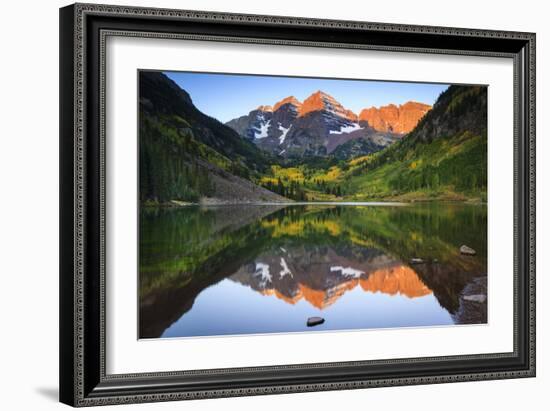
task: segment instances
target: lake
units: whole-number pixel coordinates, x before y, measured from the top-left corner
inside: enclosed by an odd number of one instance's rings
[[[140,215],[139,272],[139,338],[159,338],[384,328],[405,327],[450,326],[457,324],[482,324],[487,322],[487,205],[450,203],[398,204],[333,204],[192,206],[177,208],[142,208]],[[459,248],[464,244],[476,251],[476,256],[462,255]],[[324,323],[308,328],[309,317],[322,317]]]

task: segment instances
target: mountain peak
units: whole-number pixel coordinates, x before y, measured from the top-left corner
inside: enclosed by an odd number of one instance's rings
[[[257,111],[269,112],[273,112],[274,111],[272,106],[268,105],[261,105],[256,108]]]
[[[277,111],[280,107],[286,104],[291,104],[298,108],[302,107],[302,103],[297,99],[293,96],[291,95],[277,102],[273,107],[273,111]]]
[[[416,109],[428,111],[433,107],[429,105],[424,103],[413,101],[409,101],[399,106],[400,109]]]
[[[315,111],[320,111],[322,110],[330,112],[336,115],[352,121],[357,121],[357,115],[350,110],[344,108],[335,98],[321,90],[318,90],[305,99],[300,109],[300,116],[304,116],[309,113]]]

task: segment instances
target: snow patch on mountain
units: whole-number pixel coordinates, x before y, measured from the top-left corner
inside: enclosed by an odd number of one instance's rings
[[[280,122],[279,124],[278,122],[278,128],[282,133],[279,137],[279,144],[283,144],[284,141],[288,132],[292,126],[291,124],[288,128],[283,127]]]
[[[354,123],[350,125],[342,125],[339,130],[330,130],[329,133],[332,134],[348,134],[355,131],[364,129],[358,123]]]
[[[253,129],[255,130],[255,138],[258,139],[264,138],[268,136],[268,131],[271,123],[271,119],[266,122],[263,116],[257,118],[261,121],[259,125],[259,129],[257,128]]]
[[[365,272],[350,267],[336,266],[332,266],[330,269],[331,272],[335,272],[340,271],[343,276],[355,278],[359,278]]]

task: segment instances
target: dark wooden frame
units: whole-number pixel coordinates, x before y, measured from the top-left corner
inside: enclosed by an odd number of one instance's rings
[[[71,405],[80,406],[326,390],[527,377],[535,376],[535,34],[527,33],[296,18],[82,4],[75,4],[60,10],[60,282],[60,401]],[[113,35],[168,38],[188,38],[234,42],[366,49],[511,58],[514,64],[514,207],[514,283],[514,352],[461,356],[261,367],[126,375],[106,375],[105,370],[104,240],[105,226],[104,192],[105,174],[104,130],[105,38]]]

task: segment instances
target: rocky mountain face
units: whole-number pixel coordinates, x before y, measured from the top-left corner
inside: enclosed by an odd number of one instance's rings
[[[319,90],[301,102],[291,95],[271,106],[261,106],[244,116],[231,120],[226,124],[246,139],[253,142],[263,150],[285,158],[298,158],[330,155],[342,145],[347,146],[337,152],[337,158],[346,159],[353,155],[363,155],[378,151],[398,140],[415,126],[431,106],[411,101],[399,107],[394,105],[363,110],[359,116],[345,107],[329,94]]]
[[[411,101],[399,106],[392,104],[378,108],[374,107],[363,109],[359,115],[359,120],[368,122],[375,130],[383,132],[391,132],[399,134],[406,134],[413,130],[423,116],[432,108],[429,105]]]
[[[263,105],[252,111],[247,115],[234,119],[225,124],[238,132],[241,136],[266,148],[271,146],[277,147],[283,144],[290,129],[292,124],[298,116],[302,105],[295,97],[290,96],[271,106]]]
[[[397,141],[401,138],[399,135],[389,133],[387,134],[375,134],[367,138],[358,138],[354,139],[352,134],[347,141],[340,142],[332,152],[331,155],[339,160],[343,160],[352,159],[369,153],[373,153],[379,151]]]

